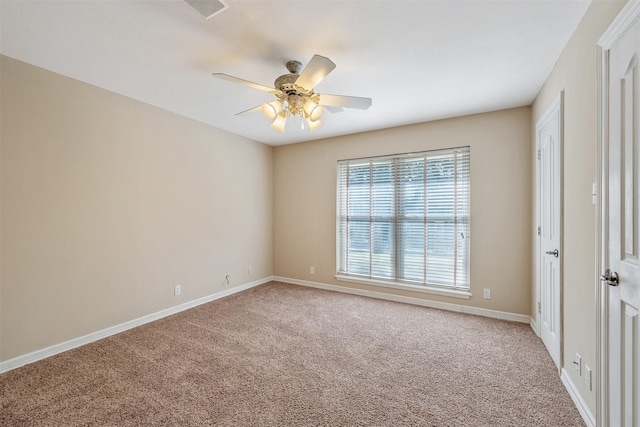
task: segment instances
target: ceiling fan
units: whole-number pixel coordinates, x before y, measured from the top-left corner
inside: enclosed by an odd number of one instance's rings
[[[337,66],[330,59],[320,55],[314,55],[304,69],[299,61],[288,61],[286,66],[289,73],[276,78],[273,88],[221,73],[213,73],[214,77],[251,87],[275,95],[276,99],[272,101],[238,113],[235,115],[244,115],[259,111],[270,121],[272,129],[284,133],[287,117],[299,117],[301,121],[301,128],[305,128],[305,121],[311,132],[317,130],[322,123],[320,119],[324,111],[324,107],[333,112],[341,111],[345,108],[368,109],[372,104],[371,98],[336,95],[318,94],[313,89]]]

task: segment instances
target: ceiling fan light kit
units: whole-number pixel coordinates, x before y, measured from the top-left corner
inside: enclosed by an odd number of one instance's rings
[[[368,109],[372,103],[371,98],[366,98],[336,95],[324,95],[315,93],[313,89],[335,68],[335,64],[328,58],[316,54],[303,70],[300,61],[288,61],[286,66],[289,73],[281,76],[275,80],[273,89],[262,85],[221,73],[214,73],[213,76],[271,93],[277,99],[237,114],[242,115],[260,110],[271,123],[271,128],[279,132],[285,132],[285,126],[288,118],[300,117],[300,125],[303,130],[306,124],[311,132],[317,130],[322,124],[321,117],[324,112],[324,106],[336,107],[337,112],[344,108]]]

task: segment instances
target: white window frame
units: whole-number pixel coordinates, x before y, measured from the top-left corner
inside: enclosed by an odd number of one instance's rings
[[[470,269],[470,241],[463,245],[465,253],[465,265],[461,268],[466,277],[458,285],[454,277],[453,284],[434,283],[426,280],[426,269],[424,281],[408,280],[398,277],[398,267],[402,262],[403,247],[399,246],[398,228],[407,220],[401,216],[398,211],[402,202],[399,202],[400,180],[397,175],[397,162],[421,158],[427,160],[438,157],[451,156],[457,167],[459,156],[465,156],[463,160],[469,168],[466,183],[465,195],[466,199],[465,221],[466,225],[466,239],[470,239],[470,184],[470,147],[458,147],[449,149],[385,156],[343,160],[338,161],[337,167],[336,224],[336,279],[342,281],[402,289],[466,299],[471,298]],[[392,263],[394,264],[392,277],[378,277],[369,270],[368,274],[359,274],[340,270],[341,266],[347,264],[346,253],[354,253],[346,248],[349,232],[347,227],[348,221],[348,200],[341,201],[341,197],[346,199],[347,186],[342,193],[341,184],[341,170],[349,165],[364,165],[367,161],[371,166],[376,162],[393,162],[393,194],[394,200],[393,225],[393,245]],[[455,209],[452,219],[457,225],[459,219],[456,215],[458,211],[457,201],[454,195],[454,203]],[[373,258],[373,249],[374,241],[369,239],[369,259]],[[372,208],[370,208],[369,226],[372,230],[374,222]],[[424,249],[424,264],[427,265],[428,252]],[[341,241],[341,224],[345,227],[343,231],[345,242]],[[423,213],[425,225],[427,223],[427,214]],[[374,185],[370,184],[371,188],[370,195],[374,192]],[[454,243],[456,249],[458,244]]]

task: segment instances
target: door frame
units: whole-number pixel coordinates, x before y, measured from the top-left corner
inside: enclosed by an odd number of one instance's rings
[[[596,264],[598,269],[595,275],[597,315],[596,324],[596,342],[597,348],[596,369],[598,373],[596,377],[596,425],[607,426],[609,421],[609,403],[608,399],[609,377],[608,368],[609,364],[608,331],[608,285],[599,280],[600,275],[605,269],[608,257],[608,200],[609,172],[608,163],[609,141],[608,137],[609,129],[608,124],[609,102],[609,72],[610,50],[636,21],[640,19],[640,0],[630,0],[613,21],[596,44],[597,106],[597,151],[596,174],[597,178],[596,211]]]
[[[556,97],[536,123],[535,128],[535,155],[536,159],[535,174],[535,231],[535,289],[536,301],[534,311],[535,326],[534,331],[541,338],[541,321],[539,308],[541,301],[541,270],[542,266],[540,238],[537,229],[540,225],[541,217],[540,213],[541,205],[540,201],[541,191],[541,162],[539,157],[540,149],[540,143],[539,132],[548,119],[557,112],[559,116],[558,142],[559,150],[559,196],[560,200],[559,213],[559,232],[560,240],[558,248],[560,252],[559,263],[559,288],[560,296],[558,301],[559,307],[559,340],[558,371],[562,370],[563,364],[563,259],[563,191],[564,183],[563,166],[564,136],[564,89]]]

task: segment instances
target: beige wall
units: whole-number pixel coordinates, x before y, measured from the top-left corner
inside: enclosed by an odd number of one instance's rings
[[[1,360],[6,360],[216,292],[272,275],[272,148],[74,80],[1,56],[1,67],[1,269]],[[173,297],[173,285],[182,284],[182,296]],[[231,273],[231,285],[223,283],[226,274]]]
[[[564,324],[563,365],[595,416],[596,411],[595,388],[590,392],[572,367],[575,352],[581,354],[583,363],[592,368],[594,381],[598,374],[594,370],[596,366],[596,277],[596,212],[591,197],[592,183],[596,181],[596,125],[597,121],[596,78],[596,43],[625,3],[624,1],[595,1],[591,5],[575,33],[537,97],[532,108],[532,135],[535,135],[535,124],[560,92],[564,90],[564,167],[563,274]],[[535,147],[535,136],[532,140],[532,160]],[[535,294],[531,300],[535,304]]]
[[[335,238],[336,208],[336,162],[342,159],[410,152],[465,145],[471,146],[471,283],[472,299],[466,300],[407,291],[397,292],[403,295],[528,315],[530,311],[531,215],[530,108],[521,108],[414,125],[306,143],[274,147],[274,274],[278,276],[383,292],[394,292],[388,289],[336,281]],[[492,300],[482,300],[482,288],[491,288]],[[309,266],[315,266],[315,275],[309,275]]]

